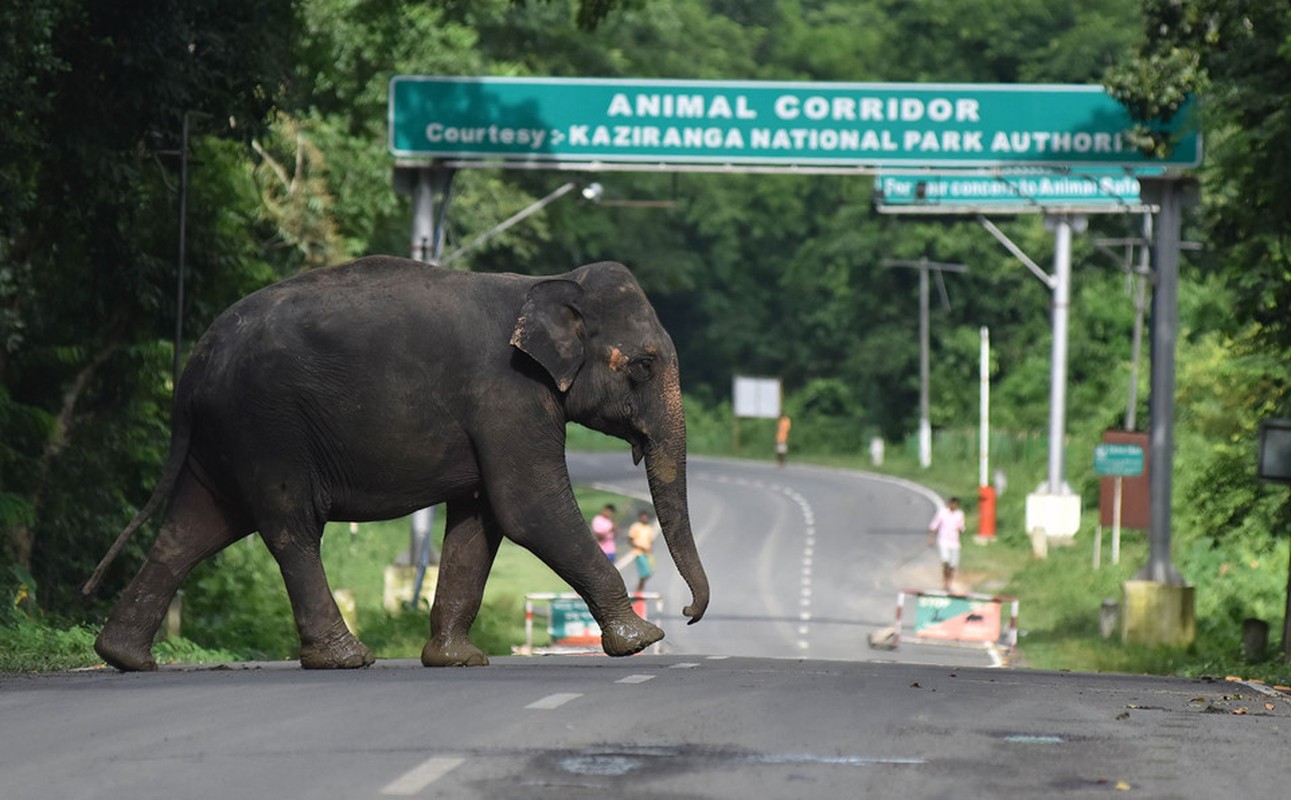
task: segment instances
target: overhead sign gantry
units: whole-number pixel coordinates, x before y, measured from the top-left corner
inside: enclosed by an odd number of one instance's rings
[[[1189,179],[1179,170],[1200,165],[1202,138],[1187,106],[1160,128],[1174,143],[1166,157],[1146,157],[1126,135],[1135,125],[1123,106],[1099,86],[1043,84],[902,84],[571,78],[395,76],[389,91],[389,150],[397,159],[396,184],[413,198],[413,257],[437,261],[442,251],[444,213],[455,169],[476,167],[603,171],[688,171],[807,174],[905,174],[923,177],[926,202],[927,178],[945,176],[937,191],[974,191],[959,181],[988,176],[1007,183],[1029,168],[1064,177],[1089,169],[1115,169],[1134,179],[1143,174],[1141,199],[1117,192],[1115,203],[1082,209],[1086,196],[1063,203],[1036,202],[1040,194],[1015,183],[1024,204],[1049,216],[1055,225],[1058,272],[1069,264],[1071,230],[1083,224],[1082,213],[1159,209],[1155,248],[1156,289],[1154,293],[1151,451],[1153,495],[1149,562],[1142,577],[1168,587],[1182,583],[1169,558],[1170,495],[1179,225]],[[1066,314],[1065,275],[1049,276],[1018,251],[1017,255],[1055,291],[1054,312]],[[1050,453],[1050,491],[1061,492],[1061,454]],[[916,202],[903,210],[910,214],[929,204]],[[1053,427],[1064,417],[1055,409]]]

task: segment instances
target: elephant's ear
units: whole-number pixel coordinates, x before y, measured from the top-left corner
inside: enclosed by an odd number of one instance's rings
[[[584,289],[571,280],[555,279],[538,283],[530,289],[516,322],[510,343],[528,355],[546,369],[562,392],[567,391],[581,367],[585,357],[583,317],[577,308]]]

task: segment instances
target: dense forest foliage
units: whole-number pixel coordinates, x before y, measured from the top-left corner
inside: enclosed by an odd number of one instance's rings
[[[1260,488],[1253,475],[1253,436],[1260,418],[1286,409],[1291,283],[1286,242],[1291,202],[1281,190],[1291,175],[1284,139],[1291,79],[1291,0],[1014,0],[776,0],[142,0],[122,6],[83,0],[37,0],[0,7],[0,311],[0,522],[6,583],[34,584],[42,608],[77,615],[76,589],[117,531],[149,494],[166,447],[174,355],[181,197],[186,205],[181,356],[216,314],[234,299],[277,278],[367,253],[408,253],[410,202],[394,191],[386,138],[387,84],[394,74],[875,81],[1108,83],[1133,107],[1158,111],[1183,93],[1203,96],[1207,158],[1186,236],[1202,245],[1185,259],[1179,378],[1178,518],[1205,542],[1238,536],[1247,552],[1267,552],[1270,530],[1288,530],[1283,493]],[[994,424],[1019,433],[1045,429],[1049,384],[1049,291],[973,221],[883,217],[872,211],[872,180],[854,177],[608,173],[578,177],[603,183],[607,199],[668,201],[650,205],[560,201],[461,259],[472,270],[554,273],[597,259],[615,259],[633,266],[679,346],[687,396],[705,409],[728,403],[733,373],[782,376],[805,444],[859,451],[873,434],[900,442],[914,430],[918,411],[917,274],[881,262],[925,256],[970,267],[944,279],[948,304],[933,313],[932,420],[940,428],[972,427],[977,417],[978,329],[991,328]],[[1069,427],[1086,433],[1118,426],[1124,418],[1133,305],[1122,261],[1095,248],[1096,239],[1138,236],[1140,220],[1108,214],[1076,240],[1069,374]],[[568,180],[567,174],[471,170],[457,175],[449,219],[449,252]],[[1000,222],[1040,265],[1052,262],[1052,238],[1038,217]],[[114,570],[101,596],[112,598],[142,555],[143,536]],[[851,433],[810,440],[811,420],[834,421],[818,429]]]

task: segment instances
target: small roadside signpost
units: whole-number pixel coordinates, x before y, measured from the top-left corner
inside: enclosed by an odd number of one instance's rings
[[[780,378],[742,376],[738,375],[733,377],[732,385],[733,427],[733,444],[736,451],[740,449],[740,431],[739,422],[741,418],[764,419],[778,419],[782,410],[782,386]]]
[[[1113,478],[1113,530],[1112,563],[1119,564],[1120,537],[1123,499],[1123,482],[1125,478],[1138,477],[1144,473],[1145,465],[1145,450],[1140,444],[1121,442],[1103,442],[1096,446],[1094,452],[1094,470],[1100,476]],[[1102,535],[1101,516],[1093,548],[1093,568],[1098,569],[1101,565],[1101,555]]]
[[[1096,473],[1103,476],[1120,477],[1135,477],[1143,474],[1145,459],[1143,447],[1135,444],[1121,443],[1101,443],[1094,448],[1094,464]]]

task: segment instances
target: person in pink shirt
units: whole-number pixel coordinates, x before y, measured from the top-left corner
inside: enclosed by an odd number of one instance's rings
[[[954,574],[959,565],[961,542],[960,537],[965,529],[965,516],[959,505],[959,499],[951,496],[946,506],[939,509],[930,524],[929,546],[937,545],[943,569],[943,589],[950,592]]]
[[[593,519],[591,523],[591,528],[602,550],[613,563],[616,557],[616,543],[617,525],[614,519],[616,508],[613,504],[606,504],[603,508]]]

